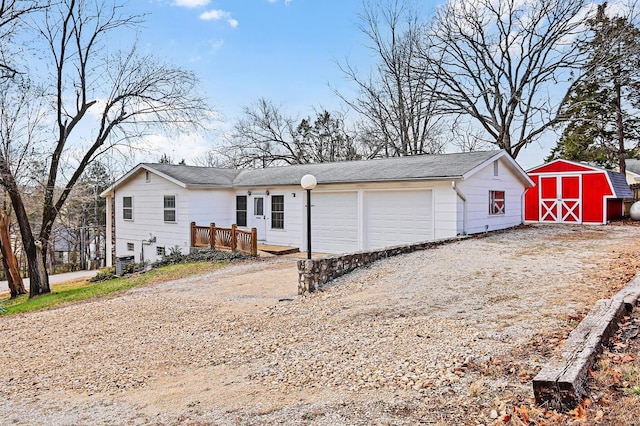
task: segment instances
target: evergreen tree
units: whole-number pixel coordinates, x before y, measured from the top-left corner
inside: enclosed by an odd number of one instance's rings
[[[558,158],[565,158],[570,160],[592,162],[604,167],[619,166],[621,172],[625,172],[625,159],[630,156],[637,156],[640,137],[640,121],[635,117],[640,101],[640,30],[625,17],[609,17],[606,12],[607,3],[598,6],[597,14],[587,22],[590,30],[590,40],[582,44],[581,48],[588,59],[581,82],[575,86],[561,107],[560,115],[567,124],[558,143],[547,160]]]

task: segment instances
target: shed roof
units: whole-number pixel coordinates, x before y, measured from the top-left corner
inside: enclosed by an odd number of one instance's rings
[[[199,167],[180,165],[141,163],[100,195],[105,197],[116,187],[127,180],[140,169],[145,169],[164,177],[183,187],[232,188],[241,188],[263,186],[298,186],[303,175],[312,173],[320,184],[406,181],[456,179],[464,179],[473,174],[479,169],[500,158],[504,158],[507,165],[527,188],[534,185],[524,170],[503,150],[416,156],[330,163],[323,163],[255,169],[236,169]]]
[[[578,173],[587,172],[605,173],[613,191],[613,195],[617,198],[633,198],[633,194],[630,189],[625,177],[622,173],[602,168],[586,163],[580,163],[562,159],[557,159],[550,162],[533,168],[528,170],[529,174],[574,172]]]
[[[607,173],[612,186],[613,191],[616,198],[634,198],[633,192],[631,190],[626,180],[626,177],[622,173],[609,170],[607,170]]]

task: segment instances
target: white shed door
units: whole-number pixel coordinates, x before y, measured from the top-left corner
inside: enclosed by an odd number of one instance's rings
[[[432,190],[408,190],[406,191],[373,191],[365,193],[365,240],[367,249],[373,249],[402,244],[431,240],[433,239]]]
[[[316,193],[312,191],[311,199],[312,211],[312,252],[343,253],[358,251],[358,199],[357,192]]]

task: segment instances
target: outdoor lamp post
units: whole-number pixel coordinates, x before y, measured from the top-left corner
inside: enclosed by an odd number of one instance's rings
[[[311,190],[315,188],[317,184],[317,179],[312,175],[308,174],[303,176],[301,180],[301,187],[307,191],[307,259],[311,259]]]

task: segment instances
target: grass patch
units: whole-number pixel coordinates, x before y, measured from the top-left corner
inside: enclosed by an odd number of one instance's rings
[[[197,262],[193,263],[183,263],[165,266],[153,269],[145,274],[116,278],[111,280],[92,283],[85,280],[78,280],[51,285],[51,293],[31,299],[26,294],[13,299],[8,297],[0,298],[0,316],[9,315],[54,308],[71,303],[92,299],[137,287],[161,283],[215,270],[224,266],[229,262]]]

